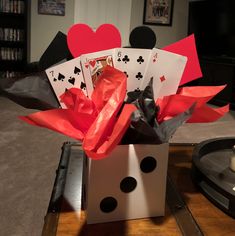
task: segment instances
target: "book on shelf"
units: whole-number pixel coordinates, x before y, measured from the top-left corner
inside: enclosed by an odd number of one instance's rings
[[[23,0],[0,0],[0,12],[7,13],[23,14],[24,13],[25,3]]]
[[[0,28],[0,41],[5,41],[18,42],[22,42],[24,39],[24,31],[23,29],[9,28]]]
[[[23,59],[23,49],[21,48],[15,48],[1,47],[0,50],[0,60],[15,61],[22,61]]]

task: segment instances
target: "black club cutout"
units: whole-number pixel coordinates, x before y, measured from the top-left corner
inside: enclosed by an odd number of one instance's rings
[[[136,188],[137,184],[137,182],[135,178],[131,177],[127,177],[123,179],[120,184],[120,188],[122,192],[127,193],[131,192]]]
[[[143,170],[141,171],[145,173],[149,173],[151,172],[156,168],[157,164],[157,162],[155,158],[151,156],[148,156],[146,157],[142,160],[140,164],[140,169]]]
[[[111,212],[115,210],[118,204],[116,199],[112,197],[105,197],[100,203],[100,208],[102,212],[107,213]]]
[[[130,61],[130,60],[126,54],[122,60],[125,64],[126,63]]]
[[[143,78],[142,74],[140,73],[142,72],[138,72],[136,76],[135,77],[139,80]]]
[[[139,56],[139,58],[137,60],[138,63],[140,64],[144,62],[144,60],[142,56]]]

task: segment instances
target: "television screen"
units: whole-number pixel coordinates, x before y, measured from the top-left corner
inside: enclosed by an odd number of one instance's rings
[[[235,0],[190,0],[189,3],[188,34],[194,33],[196,40],[197,48],[199,56],[235,57]]]

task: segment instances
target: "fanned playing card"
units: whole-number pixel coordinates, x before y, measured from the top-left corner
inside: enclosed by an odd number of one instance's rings
[[[115,51],[115,56],[114,67],[125,73],[127,77],[127,92],[133,91],[135,90],[139,90],[140,88],[141,83],[145,75],[146,70],[150,56],[151,52],[151,50],[147,49],[125,48],[116,48]]]
[[[83,76],[83,75],[80,62],[80,57],[76,58],[66,62],[47,69],[46,73],[51,84],[53,88],[58,100],[60,103],[62,108],[66,108],[64,104],[60,101],[60,97],[66,90],[74,87],[82,89],[87,96],[86,85]]]
[[[109,49],[111,50],[106,50],[93,53],[92,53],[81,55],[81,63],[83,71],[84,77],[87,87],[88,96],[90,97],[92,93],[99,78],[99,76],[102,72],[104,68],[104,67],[108,65],[113,67],[114,65],[114,53],[115,49]]]
[[[144,79],[141,85],[141,89],[144,89],[148,84],[152,76],[153,78],[153,82],[154,96],[155,100],[158,98],[176,93],[183,73],[187,62],[187,57],[177,54],[155,48],[152,51]]]

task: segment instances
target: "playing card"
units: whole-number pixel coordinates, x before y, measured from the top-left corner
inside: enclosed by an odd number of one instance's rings
[[[82,89],[87,96],[86,85],[84,80],[79,57],[76,58],[47,69],[46,73],[51,84],[53,88],[58,100],[60,103],[62,108],[66,108],[64,104],[60,101],[60,97],[66,90],[71,88],[74,87]]]
[[[154,97],[155,99],[172,94],[175,94],[177,90],[184,70],[187,62],[187,57],[177,54],[155,48],[152,51],[145,75],[140,87],[143,89],[147,86],[149,82],[151,77],[153,77],[153,81]]]
[[[146,49],[124,48],[116,48],[115,51],[115,58],[114,67],[124,72],[127,76],[127,92],[137,90],[141,89],[140,88],[141,83],[145,75],[145,73],[150,56],[152,50]]]
[[[90,97],[92,93],[99,78],[99,76],[102,72],[104,68],[104,67],[108,65],[113,67],[114,65],[113,59],[114,55],[114,49],[109,49],[111,50],[105,50],[97,52],[86,54],[81,55],[81,63],[84,75],[84,77],[87,87],[88,96]]]

